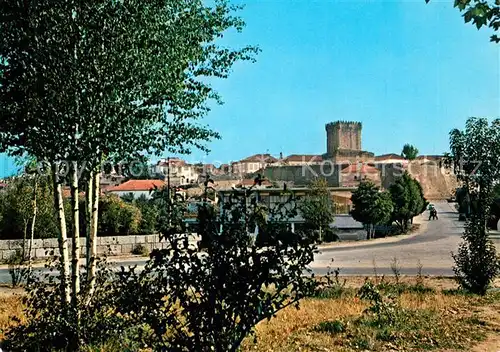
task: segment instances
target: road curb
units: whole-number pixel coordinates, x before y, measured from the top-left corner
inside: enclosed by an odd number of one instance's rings
[[[318,246],[318,249],[323,250],[321,249],[344,248],[353,248],[360,247],[371,246],[379,244],[388,244],[397,243],[403,240],[413,238],[419,235],[424,232],[427,227],[427,223],[418,221],[414,223],[420,225],[418,229],[411,233],[407,235],[401,235],[390,237],[382,238],[378,239],[364,240],[353,242],[346,243],[338,242]]]

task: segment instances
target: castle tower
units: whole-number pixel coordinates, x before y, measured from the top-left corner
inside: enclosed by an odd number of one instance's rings
[[[335,157],[342,150],[355,152],[353,151],[361,152],[361,139],[362,125],[360,122],[344,121],[338,121],[336,122],[329,123],[325,126],[327,134],[327,155],[330,157]]]

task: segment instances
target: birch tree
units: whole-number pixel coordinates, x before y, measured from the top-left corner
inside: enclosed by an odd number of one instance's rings
[[[0,42],[0,115],[2,122],[0,129],[1,149],[15,155],[27,153],[51,165],[54,188],[54,201],[59,223],[59,248],[61,263],[62,300],[67,303],[77,298],[79,289],[78,256],[79,231],[78,222],[78,197],[80,184],[86,191],[87,270],[89,286],[85,289],[91,298],[95,281],[95,239],[97,231],[99,176],[104,162],[116,163],[137,153],[158,154],[163,151],[189,153],[194,147],[209,151],[204,142],[220,136],[198,121],[209,112],[208,100],[221,103],[220,97],[207,82],[207,77],[227,78],[234,61],[252,59],[256,49],[251,47],[232,49],[218,45],[217,40],[229,29],[241,30],[244,22],[232,14],[238,8],[223,0],[216,0],[212,7],[199,0],[171,0],[160,2],[134,0],[93,2],[39,0],[35,2],[1,0],[0,5],[1,37]],[[63,208],[62,186],[70,181],[72,198],[71,235],[73,239],[71,281],[69,270],[68,236]]]

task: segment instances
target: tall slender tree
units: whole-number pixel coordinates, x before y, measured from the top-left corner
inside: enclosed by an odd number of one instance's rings
[[[235,50],[218,45],[217,40],[227,30],[232,28],[240,31],[245,23],[232,13],[239,8],[223,0],[218,0],[211,6],[200,0],[172,0],[157,2],[135,0],[94,2],[41,0],[34,2],[0,0],[0,118],[0,147],[14,155],[28,154],[51,164],[55,203],[59,221],[59,241],[64,293],[61,298],[65,303],[77,298],[79,289],[78,256],[79,228],[77,224],[79,187],[83,183],[86,190],[87,252],[88,293],[92,293],[95,282],[95,238],[97,231],[99,176],[104,162],[118,162],[138,152],[159,154],[163,150],[187,153],[194,147],[208,151],[203,142],[220,136],[197,121],[209,111],[208,100],[222,101],[207,82],[206,77],[227,78],[234,61],[251,59],[257,49],[250,47]],[[70,289],[68,242],[62,200],[62,185],[71,183],[73,253],[72,289]]]
[[[493,120],[490,124],[486,118],[468,118],[464,131],[456,129],[450,132],[450,152],[448,165],[452,165],[456,177],[465,184],[464,189],[473,206],[470,207],[470,217],[466,223],[463,241],[454,257],[455,261],[454,271],[459,282],[462,287],[475,293],[484,294],[492,281],[500,272],[500,262],[497,257],[495,247],[489,238],[486,224],[490,214],[490,209],[493,199],[495,183],[500,179],[500,119]]]
[[[380,192],[378,187],[372,181],[362,181],[359,186],[352,194],[351,200],[353,205],[353,209],[350,213],[355,220],[364,224],[367,230],[367,239],[373,238],[375,233],[375,225],[386,224],[391,219],[391,215],[393,211],[393,205],[390,195],[386,192]]]

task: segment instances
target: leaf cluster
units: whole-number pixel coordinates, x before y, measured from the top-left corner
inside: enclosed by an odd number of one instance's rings
[[[454,7],[458,8],[460,12],[462,12],[465,23],[471,23],[479,29],[483,27],[488,27],[496,33],[500,27],[500,1],[496,0],[454,0]],[[500,43],[500,38],[497,34],[493,34],[490,38],[491,42]],[[425,0],[427,4],[431,0]]]
[[[121,272],[119,281],[122,300],[119,305],[120,313],[130,315],[137,322],[147,322],[147,327],[140,336],[145,344],[155,349],[174,351],[236,351],[243,339],[252,332],[255,325],[263,319],[270,319],[278,311],[289,305],[297,305],[300,299],[309,295],[314,290],[315,282],[304,276],[315,252],[314,240],[304,233],[292,233],[277,215],[262,218],[257,202],[253,203],[246,193],[236,192],[224,203],[222,214],[216,216],[214,211],[207,208],[200,211],[200,221],[205,224],[198,229],[202,238],[207,238],[203,250],[189,243],[188,236],[170,233],[166,235],[167,249],[154,251],[143,272]],[[277,235],[264,246],[251,241],[249,230],[254,224],[263,222],[272,227]],[[174,225],[172,220],[171,227],[184,228],[182,224]]]

